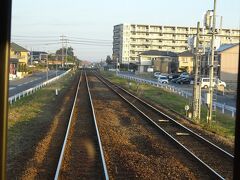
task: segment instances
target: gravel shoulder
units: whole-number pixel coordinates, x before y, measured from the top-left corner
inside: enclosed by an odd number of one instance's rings
[[[167,140],[165,136],[160,133],[156,129],[152,127],[136,112],[128,105],[120,99],[117,95],[112,92],[101,83],[95,77],[91,76],[90,79],[90,87],[92,94],[96,115],[102,141],[104,151],[110,179],[117,179],[121,178],[128,179],[208,179],[210,178],[204,170],[199,167],[194,161],[188,158],[177,148]]]

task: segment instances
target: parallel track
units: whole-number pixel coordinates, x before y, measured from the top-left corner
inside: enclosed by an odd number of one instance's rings
[[[89,179],[109,179],[106,165],[104,157],[103,150],[96,120],[95,115],[94,109],[87,79],[86,72],[82,72],[79,80],[71,113],[65,137],[57,167],[54,179],[56,180],[59,179],[71,178],[82,179],[86,178]],[[68,155],[65,154],[69,151]]]
[[[132,94],[126,90],[119,86],[114,84],[105,78],[95,73],[95,76],[113,91],[122,98],[135,109],[147,119],[150,123],[156,127],[165,135],[173,141],[179,147],[183,149],[185,153],[189,155],[200,163],[204,167],[205,167],[214,178],[221,179],[232,179],[233,155],[224,150],[216,145],[205,138],[196,133],[192,130],[186,127],[167,115],[162,112],[158,109]]]

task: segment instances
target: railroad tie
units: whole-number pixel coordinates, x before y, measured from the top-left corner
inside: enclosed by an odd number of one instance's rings
[[[157,120],[160,122],[169,122],[169,120],[161,119]]]
[[[180,132],[176,132],[176,135],[179,136],[187,136],[191,134],[188,133]]]

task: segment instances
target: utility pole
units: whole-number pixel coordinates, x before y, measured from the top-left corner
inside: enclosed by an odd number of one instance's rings
[[[58,59],[56,55],[55,59],[56,67],[55,65],[56,76],[57,78],[57,63]]]
[[[68,49],[67,45],[68,41],[69,40],[65,39],[66,47],[66,56],[65,54],[66,58],[65,62],[68,68],[67,60],[68,62],[67,58],[68,54],[67,53]]]
[[[201,90],[199,86],[200,86],[198,80],[201,77],[197,76],[199,75],[199,42],[200,35],[199,37],[200,29],[200,22],[198,22],[197,25],[197,30],[196,43],[196,47],[194,49],[194,71],[195,75],[194,79],[193,94],[193,101],[192,106],[193,120],[199,122],[200,118],[201,98],[201,94],[200,92]]]
[[[116,75],[118,75],[118,56],[116,59]]]
[[[47,69],[46,74],[46,79],[48,82],[48,55],[47,53],[46,61],[46,65]]]
[[[60,39],[62,42],[62,69],[64,66],[64,48],[63,50],[64,46],[64,41],[65,39],[63,38],[67,37],[63,35],[59,37],[62,39]]]
[[[207,116],[207,123],[210,124],[211,124],[212,120],[213,101],[213,95],[214,87],[213,89],[214,73],[214,57],[215,47],[214,49],[215,41],[215,35],[216,19],[216,0],[214,0],[213,18],[213,22],[211,30],[212,30],[212,34],[211,49],[211,56],[209,66],[209,79],[210,83],[208,95],[209,100],[209,104]]]
[[[33,58],[33,48],[31,48],[30,59],[31,64],[32,66]]]

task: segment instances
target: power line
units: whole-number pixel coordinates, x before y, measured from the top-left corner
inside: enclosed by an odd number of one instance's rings
[[[11,38],[15,40],[21,40],[19,41],[23,40],[27,41],[25,40],[34,41],[59,41],[59,39],[35,39],[21,38],[13,38],[15,37]]]
[[[22,35],[13,35],[10,37],[17,37],[30,38],[57,38],[60,36],[36,36]]]
[[[107,45],[112,45],[112,43],[108,43],[93,41],[82,41],[72,40],[68,40],[72,43],[81,43],[94,44]]]
[[[59,38],[59,36],[36,36],[20,35],[12,35],[12,38],[22,38],[33,39],[31,38],[35,39],[36,37],[36,39],[41,38]],[[68,36],[69,39],[73,38],[71,39],[81,40],[85,40],[96,41],[103,42],[101,41],[108,42],[112,42],[112,40],[108,39],[96,39],[81,37],[72,36]]]
[[[70,36],[69,38],[77,39],[82,40],[87,40],[100,41],[112,42],[112,40],[107,39],[109,40],[105,39],[94,39],[88,38],[74,37]]]

